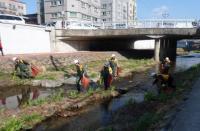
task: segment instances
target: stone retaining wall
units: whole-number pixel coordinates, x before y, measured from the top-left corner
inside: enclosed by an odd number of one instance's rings
[[[54,63],[59,66],[64,66],[68,65],[73,64],[74,59],[79,59],[81,63],[86,63],[90,61],[105,60],[109,58],[110,58],[111,54],[113,54],[114,53],[119,60],[124,60],[127,58],[117,52],[78,52],[74,53],[65,53],[47,54],[36,54],[18,55],[14,55],[28,61],[30,63],[32,63],[40,67],[50,68],[54,68]],[[9,55],[7,56],[3,56],[5,57],[0,56],[0,72],[3,72],[8,73],[13,72],[14,68],[14,64],[12,60],[12,58],[15,56],[13,55]]]

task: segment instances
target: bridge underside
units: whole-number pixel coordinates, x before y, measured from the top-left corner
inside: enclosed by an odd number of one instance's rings
[[[73,30],[69,31],[69,30],[60,31],[60,30],[55,33],[56,35],[56,42],[57,46],[59,49],[57,50],[62,50],[70,49],[74,51],[76,50],[80,50],[85,51],[83,50],[98,51],[121,51],[132,50],[134,41],[139,40],[144,40],[155,39],[155,48],[154,52],[155,60],[157,61],[161,60],[165,57],[170,57],[172,60],[176,58],[176,49],[177,41],[183,39],[191,39],[200,38],[200,36],[198,32],[198,30],[192,29],[176,29],[178,30],[172,29],[148,29],[150,30],[144,29],[136,29],[132,30],[118,30],[94,31],[87,31],[83,30],[79,31],[77,30]],[[63,47],[66,46],[65,48]]]

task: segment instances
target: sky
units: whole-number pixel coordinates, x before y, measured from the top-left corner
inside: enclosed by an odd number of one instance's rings
[[[166,18],[183,19],[200,19],[200,15],[199,11],[200,7],[200,0],[137,0],[137,17],[138,19],[142,19],[161,18]]]
[[[200,19],[200,0],[137,0],[137,18],[140,19],[149,19],[158,18],[185,19]],[[27,13],[36,13],[36,0],[21,0],[27,4]]]
[[[27,7],[27,14],[36,13],[37,11],[36,4],[37,0],[21,0],[21,1],[26,3]]]

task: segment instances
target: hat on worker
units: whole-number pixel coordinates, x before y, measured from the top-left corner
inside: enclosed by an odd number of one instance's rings
[[[74,60],[74,63],[77,64],[79,63],[79,60],[75,59],[77,60]]]
[[[168,56],[167,58],[166,56],[165,61],[170,62],[170,60]]]
[[[16,61],[17,57],[13,57],[12,60],[15,61]]]
[[[115,57],[117,55],[113,54],[112,53],[111,57]]]

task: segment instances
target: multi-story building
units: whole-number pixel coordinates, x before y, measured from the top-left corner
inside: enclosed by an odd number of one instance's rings
[[[45,7],[44,8],[44,15],[45,23],[51,22],[59,20],[65,20],[84,21],[100,21],[100,6],[101,8],[100,0],[39,0],[40,2],[38,2],[40,8],[38,8],[38,12],[40,12],[40,16],[42,16],[41,13],[41,8]],[[44,2],[44,4],[41,2],[42,1]],[[43,6],[40,5],[43,4]]]
[[[102,7],[101,14],[101,18],[104,23],[126,23],[135,20],[136,16],[136,0],[101,0],[101,9]]]
[[[38,19],[37,17],[38,21],[39,24],[44,24],[45,23],[45,19],[44,8],[44,0],[37,0],[37,11],[38,17],[37,15]]]
[[[0,13],[3,14],[8,14],[17,15],[21,16],[26,14],[26,5],[25,3],[18,0],[0,0]]]

